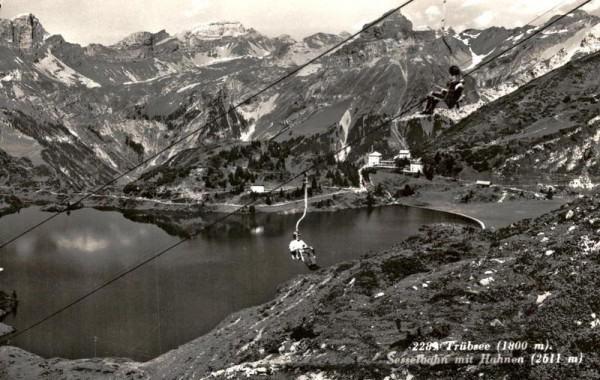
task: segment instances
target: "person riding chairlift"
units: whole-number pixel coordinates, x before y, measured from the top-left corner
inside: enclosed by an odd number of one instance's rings
[[[290,242],[289,247],[290,252],[293,259],[297,260],[301,259],[301,254],[303,250],[307,249],[312,250],[312,247],[308,246],[304,241],[300,239],[300,235],[297,231],[292,234],[294,239]]]
[[[459,108],[459,103],[463,100],[464,81],[462,77],[461,72],[458,66],[453,65],[448,69],[451,76],[450,80],[447,84],[447,88],[437,92],[432,92],[428,95],[426,107],[421,113],[423,114],[432,115],[436,106],[439,101],[443,101],[448,105],[448,109]]]

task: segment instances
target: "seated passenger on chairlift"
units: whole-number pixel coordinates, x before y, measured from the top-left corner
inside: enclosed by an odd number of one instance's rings
[[[462,77],[461,72],[458,66],[453,65],[448,69],[451,76],[450,80],[447,84],[447,87],[437,92],[430,92],[427,98],[427,103],[425,109],[420,113],[429,115],[433,114],[435,108],[439,101],[444,101],[447,105],[449,109],[453,109],[454,107],[459,108],[459,104],[463,99],[464,81]]]
[[[294,232],[293,235],[293,240],[289,243],[289,248],[291,255],[294,260],[298,260],[302,258],[301,257],[302,251],[308,249],[308,250],[312,250],[313,248],[307,245],[304,241],[300,239],[300,235],[298,232]]]

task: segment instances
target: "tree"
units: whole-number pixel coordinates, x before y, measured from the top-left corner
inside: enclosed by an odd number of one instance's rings
[[[239,180],[243,178],[244,176],[244,171],[240,166],[236,166],[235,173],[235,177]]]
[[[395,160],[395,164],[397,168],[402,169],[407,166],[410,165],[410,160],[406,158],[396,158]]]
[[[431,181],[433,178],[433,169],[429,164],[425,164],[423,170],[424,174],[427,179]]]
[[[375,198],[372,193],[371,191],[368,191],[366,198],[366,202],[368,207],[370,208],[374,206],[375,204]]]
[[[336,163],[335,156],[335,155],[331,152],[327,154],[326,159],[327,164],[330,166],[334,165]]]
[[[334,179],[334,185],[342,187],[346,185],[344,184],[347,183],[347,179],[345,183],[345,178],[344,178],[342,173],[340,170],[336,170],[335,176]]]
[[[277,162],[276,166],[276,170],[277,169],[285,170],[286,169],[285,160],[283,157],[280,157]]]
[[[313,176],[311,184],[311,189],[315,190],[315,192],[318,188],[318,184],[316,178],[316,176]]]
[[[272,200],[270,196],[267,196],[265,202],[267,205],[271,205],[272,204]]]

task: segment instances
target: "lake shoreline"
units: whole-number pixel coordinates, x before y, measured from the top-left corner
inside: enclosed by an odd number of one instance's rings
[[[326,206],[317,207],[318,201],[310,200],[308,213],[332,212],[349,209],[359,209],[391,205],[402,205],[452,213],[475,221],[485,228],[501,228],[523,219],[538,216],[574,199],[574,195],[555,196],[553,200],[541,199],[520,199],[501,202],[486,200],[482,201],[462,202],[457,201],[454,195],[432,187],[431,189],[423,188],[412,196],[398,198],[386,197],[375,198],[374,204],[369,205],[366,200],[367,192],[352,188],[329,194],[316,196],[321,200],[325,198],[331,200]],[[256,204],[253,210],[243,204],[187,202],[171,202],[158,199],[130,198],[118,196],[91,196],[82,207],[97,209],[103,211],[116,211],[126,215],[164,214],[185,219],[198,214],[215,214],[224,215],[234,213],[240,214],[261,213],[284,214],[294,214],[303,212],[303,200],[295,200],[270,205]],[[18,212],[20,208],[36,205],[41,205],[55,212],[66,209],[54,198],[32,199],[29,193],[21,199],[16,198],[20,203],[7,209],[0,209],[0,215]],[[176,235],[185,236],[190,232],[183,228]],[[456,183],[447,181],[442,185],[458,187]],[[197,232],[201,225],[192,227],[191,233]],[[204,226],[211,222],[207,221]]]
[[[536,299],[545,290],[535,287],[543,273],[532,272],[533,280],[520,273],[519,260],[531,259],[527,252],[538,248],[540,230],[551,239],[567,239],[565,247],[587,233],[583,228],[596,220],[598,202],[591,199],[578,199],[566,208],[545,214],[540,220],[519,222],[506,234],[476,232],[457,226],[429,226],[413,238],[397,247],[372,253],[363,258],[293,278],[280,286],[277,296],[272,301],[234,313],[226,318],[213,331],[145,363],[109,358],[69,360],[43,359],[14,347],[0,347],[0,362],[7,362],[8,358],[17,363],[13,373],[27,373],[41,367],[52,372],[76,373],[86,367],[88,379],[100,379],[102,370],[113,376],[129,374],[131,378],[159,378],[190,377],[194,374],[204,377],[244,377],[248,374],[275,376],[286,379],[297,378],[298,374],[322,373],[331,375],[338,371],[350,371],[361,378],[370,376],[375,369],[386,374],[398,367],[387,356],[410,345],[412,335],[425,342],[436,336],[451,336],[475,342],[496,341],[508,333],[510,339],[526,339],[518,326],[526,326],[542,336],[550,331],[562,331],[553,325],[547,326],[537,321],[562,321],[572,308],[557,308],[562,298],[552,296],[545,300],[547,307],[536,306],[535,311],[524,315],[525,320],[505,318],[509,310],[530,310]],[[486,298],[488,294],[497,295],[505,285],[528,293],[506,304],[504,296],[498,299]],[[554,265],[565,265],[573,263],[569,259],[576,251],[539,259]],[[467,294],[473,307],[445,308],[445,299],[449,302]],[[469,372],[468,366],[447,367],[448,378],[462,378]],[[394,326],[394,315],[388,304],[407,303]],[[436,254],[440,249],[458,255],[447,261]],[[409,271],[400,270],[383,264],[401,261]],[[582,231],[566,233],[575,222],[582,220]],[[505,366],[499,368],[505,376],[522,369]],[[568,295],[570,302],[583,302],[575,295],[588,293],[584,290]],[[417,369],[430,378],[435,373],[426,366]],[[576,325],[571,330],[561,333],[559,339],[575,334]],[[537,314],[550,311],[557,314],[551,318]],[[595,360],[594,353],[585,351],[587,360]],[[594,273],[591,267],[583,275],[591,279]],[[351,322],[342,317],[348,312],[354,313]],[[476,265],[472,263],[483,255],[487,258]],[[424,256],[427,267],[418,266]],[[593,285],[591,281],[581,281],[582,286]],[[503,250],[506,244],[512,244],[510,251]],[[519,275],[519,282],[507,281]],[[488,367],[480,367],[477,371],[486,372]],[[555,276],[554,281],[563,281],[563,277]],[[485,273],[496,281],[481,277]],[[412,257],[422,257],[415,262]],[[490,322],[497,327],[487,327]]]
[[[457,218],[441,215],[448,213],[436,211],[423,213],[393,208],[399,205],[385,205],[386,207],[373,207],[373,214],[363,209],[349,210],[338,210],[334,213],[315,213],[320,215],[310,218],[311,222],[303,226],[302,231],[307,236],[314,236],[312,242],[328,252],[322,258],[321,264],[325,267],[363,254],[373,247],[381,247],[382,243],[386,246],[398,236],[406,238],[417,232],[417,228],[425,223],[432,223],[437,220],[441,223],[461,223],[470,224],[475,229],[477,225],[462,217]],[[298,216],[284,213],[276,217],[270,213],[257,212],[255,216],[249,215],[237,215],[226,223],[219,224],[203,232],[199,240],[213,241],[220,236],[229,236],[230,230],[249,242],[263,241],[258,236],[262,235],[267,236],[275,250],[265,250],[268,258],[263,255],[255,255],[260,262],[272,263],[281,271],[288,266],[294,267],[293,272],[302,272],[304,268],[302,264],[290,261],[287,248],[293,227]],[[98,236],[83,234],[87,240],[82,240],[72,233],[70,226],[85,233],[88,229],[74,226],[90,226],[94,224],[112,226],[109,231],[116,231],[114,226],[120,225],[124,232],[131,228],[115,223],[119,220],[128,223],[125,219],[136,222],[154,225],[136,227],[147,231],[154,230],[153,236],[163,236],[157,234],[158,227],[172,235],[175,229],[169,219],[158,219],[168,213],[160,211],[155,211],[155,216],[142,213],[138,216],[129,214],[129,210],[102,208],[102,211],[111,211],[102,215],[93,207],[86,207],[72,211],[70,215],[61,215],[57,223],[64,226],[60,233],[58,241],[53,238],[41,240],[37,235],[33,237],[40,244],[46,244],[60,241],[60,252],[64,252],[69,259],[65,264],[80,256],[76,251],[72,251],[72,245],[64,245],[66,241],[73,241],[80,245],[89,242],[102,247],[106,238],[111,239],[111,234],[107,232]],[[359,249],[349,252],[324,242],[317,243],[319,238],[314,237],[323,225],[333,226],[341,224],[337,220],[352,220],[354,215],[361,216],[355,222],[341,223],[345,226],[340,228],[344,231],[351,231],[349,236],[366,235],[359,239]],[[44,212],[39,204],[22,210],[19,216],[15,215],[11,220],[3,223],[3,229],[5,238],[15,235],[29,224],[45,220],[53,214],[48,211]],[[6,262],[7,268],[12,268],[9,273],[12,277],[11,283],[17,290],[21,289],[28,299],[33,301],[34,297],[39,292],[32,290],[24,291],[24,282],[15,281],[20,278],[24,280],[24,269],[31,263],[18,261],[18,257],[23,255],[27,256],[28,251],[22,247],[14,251],[19,255],[11,255],[12,259]],[[381,232],[391,228],[396,231],[401,220],[407,220],[406,225],[400,229],[411,233],[392,234]],[[10,318],[6,321],[21,330],[27,325],[27,321],[20,318],[21,322],[15,322],[14,318]],[[56,273],[56,268],[47,266],[46,268],[50,281],[64,281],[59,278],[54,278],[49,274]],[[56,262],[60,262],[58,252],[48,251],[47,254],[52,256]],[[385,238],[379,237],[372,241],[370,236],[377,236],[380,231]],[[227,214],[214,214],[212,219],[221,218]],[[110,252],[118,252],[118,245],[105,247],[115,247]],[[30,310],[23,310],[24,315],[32,315]],[[179,216],[186,217],[189,213],[179,212]],[[228,258],[224,251],[218,251],[221,256]],[[231,236],[232,241],[237,241],[238,237]],[[169,240],[173,244],[181,239]],[[275,289],[281,282],[279,281],[271,289]],[[193,250],[199,247],[195,242]],[[240,257],[244,262],[248,259],[244,257]],[[52,236],[44,233],[39,236]],[[33,348],[34,352],[44,353]],[[382,220],[388,220],[385,225]],[[151,245],[151,250],[157,245]],[[251,299],[245,295],[244,299]],[[342,214],[336,217],[337,212]],[[388,221],[395,220],[393,224]],[[275,253],[277,258],[272,258]],[[206,257],[211,259],[211,254]],[[328,224],[322,224],[324,220]],[[385,215],[387,219],[381,218]],[[229,258],[225,261],[231,262]],[[201,224],[206,225],[207,221]]]
[[[481,226],[496,228],[505,227],[522,219],[532,218],[553,210],[574,199],[574,197],[557,197],[553,200],[508,201],[503,203],[493,202],[479,202],[463,204],[449,201],[448,197],[432,199],[430,193],[425,196],[421,195],[413,197],[405,197],[401,201],[389,199],[382,199],[372,208],[397,205],[453,214],[476,222]],[[183,220],[191,215],[195,215],[199,212],[203,213],[209,210],[220,218],[232,211],[218,207],[199,207],[193,211],[188,210],[185,205],[178,204],[157,208],[145,207],[148,203],[139,208],[110,207],[105,204],[97,204],[91,203],[85,205],[85,208],[92,208],[104,211],[115,211],[121,213],[129,219],[138,222],[155,224],[170,234],[182,237],[189,236],[190,230],[193,234],[212,222],[208,220],[200,225],[191,226],[181,223],[174,225],[167,219],[158,222],[147,216],[152,214],[161,215],[178,215]],[[308,212],[333,212],[343,210],[369,208],[364,199],[364,193],[348,192],[337,197],[335,207],[318,209],[312,209]],[[256,208],[256,214],[293,214],[302,212],[302,208],[294,207],[294,202],[290,202],[282,209],[281,204]],[[20,208],[11,208],[11,213],[18,212],[23,207],[40,204],[40,202],[20,202]],[[525,215],[517,213],[518,210],[525,210]],[[232,205],[228,207],[241,207],[238,205]]]

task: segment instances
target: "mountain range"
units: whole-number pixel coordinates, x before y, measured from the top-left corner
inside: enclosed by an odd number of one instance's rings
[[[105,183],[194,131],[199,131],[119,182],[117,188],[158,167],[191,161],[178,159],[179,155],[202,157],[218,146],[272,138],[285,128],[284,121],[291,127],[275,139],[281,143],[293,141],[294,145],[318,141],[311,154],[326,154],[335,151],[422,99],[436,85],[445,85],[447,66],[457,63],[466,75],[466,100],[459,111],[440,110],[436,116],[420,116],[416,110],[337,155],[339,161],[361,162],[364,153],[375,149],[390,157],[400,148],[410,148],[430,155],[440,149],[476,149],[478,153],[460,155],[466,165],[476,171],[502,175],[540,169],[534,165],[524,165],[516,157],[549,142],[555,134],[572,132],[578,135],[569,142],[553,142],[555,147],[588,152],[590,135],[595,142],[597,86],[592,69],[600,43],[599,18],[578,10],[518,47],[478,69],[482,63],[533,33],[533,25],[512,29],[494,27],[482,30],[415,31],[407,18],[399,12],[259,95],[245,100],[309,60],[344,40],[348,35],[316,34],[298,42],[286,35],[271,39],[237,22],[214,22],[173,36],[164,31],[135,33],[110,46],[72,44],[59,35],[49,35],[35,16],[27,15],[0,22],[0,157],[4,164],[0,169],[0,185],[26,189],[81,190]],[[556,163],[545,169],[577,174],[597,166],[593,149],[578,161],[561,166],[559,157],[549,161],[542,155],[530,155],[525,159]],[[585,116],[574,113],[585,107]],[[517,100],[522,107],[510,107]],[[532,100],[525,107],[524,98]]]

